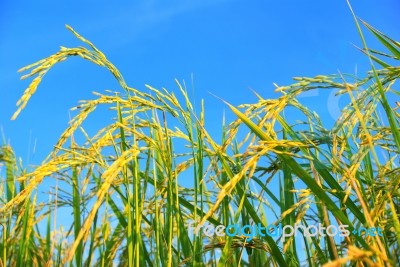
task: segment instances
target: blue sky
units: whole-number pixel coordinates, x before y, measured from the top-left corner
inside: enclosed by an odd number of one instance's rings
[[[68,24],[102,50],[121,71],[129,85],[138,89],[145,90],[144,84],[176,90],[174,79],[185,80],[195,102],[205,99],[207,122],[210,128],[220,128],[224,104],[208,93],[212,93],[234,104],[256,102],[249,88],[253,89],[266,98],[274,98],[280,95],[274,92],[273,82],[282,85],[290,85],[292,76],[314,76],[319,74],[354,73],[356,68],[361,77],[368,68],[368,60],[352,44],[362,45],[346,2],[342,0],[310,1],[168,1],[168,4],[160,1],[121,1],[111,4],[100,1],[34,1],[28,2],[4,0],[0,4],[0,126],[3,130],[7,141],[26,163],[41,163],[69,122],[69,108],[77,105],[78,100],[94,98],[91,91],[119,90],[118,85],[106,70],[77,58],[71,59],[58,65],[48,73],[27,106],[15,121],[9,120],[16,109],[15,104],[31,80],[20,81],[18,69],[58,51],[59,46],[73,47],[81,44],[63,25]],[[395,39],[400,39],[398,18],[400,3],[394,0],[351,1],[357,15]],[[326,111],[327,102],[320,94],[303,98],[304,103],[320,111],[323,120],[331,119]],[[95,130],[106,123],[98,118],[88,127]],[[374,38],[367,38],[369,45],[376,48]]]

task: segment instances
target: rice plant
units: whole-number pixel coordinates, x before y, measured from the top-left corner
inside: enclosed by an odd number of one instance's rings
[[[310,77],[296,77],[293,84],[275,88],[282,95],[276,99],[265,99],[256,93],[257,103],[235,106],[225,103],[238,119],[223,125],[223,131],[217,139],[208,130],[205,115],[206,104],[202,102],[200,110],[194,108],[184,85],[176,81],[180,95],[146,85],[147,90],[138,90],[126,84],[122,75],[100,50],[70,27],[66,26],[86,47],[61,47],[60,51],[20,70],[27,73],[21,78],[32,78],[32,82],[22,95],[12,119],[16,119],[38,87],[45,74],[55,65],[73,56],[78,56],[108,70],[121,86],[121,92],[94,93],[96,99],[83,101],[72,109],[76,113],[48,156],[40,165],[27,172],[6,143],[0,150],[1,171],[0,218],[2,224],[0,244],[0,266],[301,266],[400,266],[400,191],[399,153],[400,149],[399,102],[393,101],[400,93],[395,84],[400,74],[400,69],[396,64],[400,58],[400,44],[364,22],[364,26],[383,44],[387,51],[382,52],[367,48],[357,21],[364,44],[362,50],[371,61],[371,71],[362,78],[342,74]],[[317,113],[302,105],[299,95],[311,90],[332,90],[349,100],[331,129],[326,128]],[[82,125],[88,116],[96,116],[95,108],[106,105],[114,114],[113,122],[91,136]],[[38,196],[44,189],[48,194],[48,201],[38,201]],[[74,219],[70,225],[64,223],[65,214]],[[334,234],[334,229],[344,229],[347,235]],[[296,235],[290,235],[282,229],[296,229]],[[324,233],[311,234],[308,230],[320,231],[322,226]],[[247,227],[233,228],[238,225]]]

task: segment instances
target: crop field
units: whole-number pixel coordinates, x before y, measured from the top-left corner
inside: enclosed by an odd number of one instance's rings
[[[275,87],[280,97],[266,100],[259,93],[253,92],[258,100],[252,104],[233,105],[221,99],[235,119],[229,122],[221,116],[223,130],[218,138],[213,137],[205,120],[206,104],[194,105],[183,83],[176,81],[179,94],[147,85],[147,91],[138,90],[126,83],[121,73],[95,45],[67,25],[68,30],[80,41],[82,46],[64,47],[48,57],[21,69],[24,79],[30,79],[30,84],[21,96],[12,119],[18,119],[18,114],[30,111],[26,106],[31,96],[38,90],[47,72],[59,63],[72,57],[78,57],[107,70],[119,83],[121,91],[96,92],[92,100],[82,100],[73,110],[69,124],[43,162],[28,169],[4,140],[0,152],[0,266],[225,266],[400,266],[400,108],[398,80],[400,76],[400,44],[363,21],[355,19],[364,47],[360,49],[370,61],[370,71],[357,76],[345,74],[295,77],[293,84]],[[300,96],[313,90],[332,91],[347,102],[332,127],[327,128],[317,113],[301,103]],[[108,107],[113,122],[93,133],[85,130],[85,121],[90,116],[96,117],[96,107]],[[379,52],[367,46],[362,32],[370,32],[385,49]]]

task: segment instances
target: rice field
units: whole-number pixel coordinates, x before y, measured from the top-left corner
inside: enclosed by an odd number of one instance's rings
[[[1,172],[0,199],[0,266],[264,266],[400,266],[400,171],[399,164],[400,144],[398,86],[395,81],[400,77],[400,44],[363,21],[355,20],[364,46],[361,50],[371,61],[371,70],[360,77],[342,74],[310,77],[295,77],[292,85],[275,87],[281,97],[274,99],[265,99],[255,92],[258,102],[234,106],[221,99],[237,119],[223,122],[223,130],[218,138],[212,136],[205,121],[206,102],[196,110],[183,83],[176,82],[180,95],[147,85],[147,91],[138,90],[128,85],[119,71],[95,45],[71,28],[67,27],[84,46],[71,48],[63,47],[56,53],[21,69],[24,78],[32,81],[20,99],[12,119],[16,119],[51,68],[74,55],[108,70],[122,88],[119,92],[94,93],[95,99],[82,101],[73,109],[75,115],[46,158],[40,165],[28,170],[4,141],[0,151]],[[298,97],[311,90],[332,91],[347,102],[332,127],[327,129],[317,113],[302,104]],[[107,106],[113,114],[113,122],[91,136],[83,125],[88,116],[96,116],[95,108]],[[370,31],[386,50],[380,52],[367,47],[362,31]]]

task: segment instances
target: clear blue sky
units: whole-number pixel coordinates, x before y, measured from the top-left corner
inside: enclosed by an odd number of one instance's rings
[[[130,86],[145,90],[144,84],[176,90],[174,79],[185,80],[190,86],[192,74],[194,78],[194,101],[205,99],[209,127],[220,125],[224,105],[207,92],[211,92],[234,104],[247,103],[256,101],[249,88],[253,89],[267,98],[280,96],[274,92],[273,82],[282,85],[290,84],[292,76],[311,76],[341,72],[353,74],[357,65],[360,76],[368,67],[366,57],[354,48],[353,44],[362,45],[345,0],[304,1],[170,1],[166,4],[159,1],[119,1],[115,3],[98,1],[16,1],[4,0],[0,4],[0,125],[3,129],[8,142],[13,146],[19,156],[30,163],[40,163],[66,127],[69,119],[68,110],[77,104],[78,100],[94,98],[91,91],[119,90],[117,84],[109,73],[99,67],[77,58],[63,62],[47,74],[37,91],[15,122],[9,119],[16,109],[15,104],[30,81],[19,81],[18,69],[58,51],[60,45],[70,47],[81,45],[63,25],[68,24],[102,50],[120,70]],[[372,25],[396,39],[400,39],[399,26],[400,2],[395,0],[366,1],[354,0],[352,4],[356,14]],[[326,109],[326,101],[317,95],[303,100],[312,107]],[[89,128],[96,130],[102,125],[100,121],[93,121]],[[368,38],[371,48],[377,43]],[[36,139],[37,146],[34,155],[32,150]],[[329,116],[322,112],[321,116]]]

